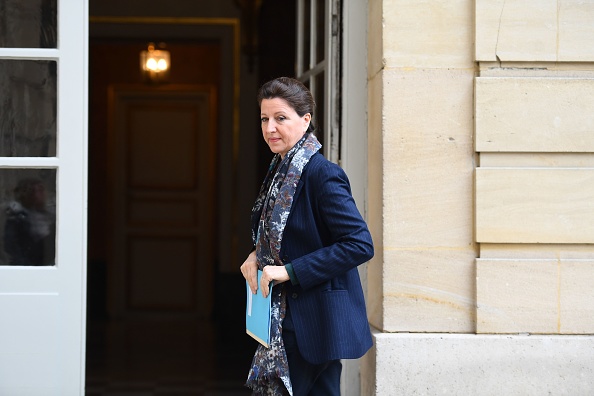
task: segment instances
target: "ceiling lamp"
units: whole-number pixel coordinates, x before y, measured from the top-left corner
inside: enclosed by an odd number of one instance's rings
[[[143,76],[150,81],[155,82],[165,82],[168,76],[170,67],[170,52],[163,49],[156,49],[153,43],[149,43],[147,50],[140,51],[140,65]],[[165,47],[164,43],[162,43],[158,46],[161,48]]]

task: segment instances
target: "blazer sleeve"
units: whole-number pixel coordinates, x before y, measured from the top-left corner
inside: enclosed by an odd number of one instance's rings
[[[372,239],[367,226],[357,208],[351,193],[350,184],[346,174],[339,166],[331,162],[324,160],[321,165],[305,172],[308,188],[302,193],[307,195],[306,203],[311,207],[303,208],[301,215],[295,214],[300,217],[294,221],[311,221],[310,227],[315,227],[304,235],[315,235],[319,237],[309,239],[321,241],[321,246],[314,247],[310,252],[297,258],[291,260],[292,267],[301,287],[305,289],[313,287],[345,273],[372,258],[374,253]]]

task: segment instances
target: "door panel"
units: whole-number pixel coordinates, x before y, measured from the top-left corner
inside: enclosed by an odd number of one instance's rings
[[[216,189],[214,169],[215,160],[216,90],[211,86],[181,86],[139,86],[113,87],[111,91],[111,124],[110,128],[112,160],[114,165],[112,172],[113,226],[113,255],[109,268],[110,313],[117,317],[129,317],[135,315],[184,314],[196,317],[208,317],[212,307],[213,262],[214,208]]]
[[[138,105],[128,104],[126,117],[123,121],[127,122],[128,134],[128,161],[129,183],[132,188],[160,189],[164,191],[176,189],[181,190],[195,188],[198,183],[197,154],[199,147],[196,140],[197,134],[201,132],[208,136],[208,124],[196,125],[200,118],[201,107],[205,106],[207,111],[208,102],[204,103],[200,101],[197,105],[169,104],[169,100],[149,99],[149,101],[155,100],[155,104],[145,105]]]
[[[0,373],[21,374],[17,377],[2,378],[3,382],[0,386],[0,394],[9,395],[31,394],[36,395],[60,395],[60,389],[64,389],[60,383],[60,367],[56,360],[60,352],[57,340],[61,339],[60,298],[59,293],[42,293],[38,294],[24,293],[19,295],[1,296],[0,301],[0,312],[14,312],[17,306],[18,311],[9,317],[11,321],[2,332],[2,337],[9,342],[2,342],[2,353],[10,358],[3,357],[0,361]],[[26,371],[34,375],[35,381],[24,377],[19,371]],[[27,393],[20,393],[20,389],[26,386],[31,386]],[[18,342],[26,336],[27,342]],[[37,314],[31,316],[32,311]]]

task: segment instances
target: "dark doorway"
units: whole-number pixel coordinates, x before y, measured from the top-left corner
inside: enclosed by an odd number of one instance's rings
[[[239,274],[219,275],[216,256],[217,236],[217,168],[216,164],[218,95],[220,88],[220,48],[216,42],[167,42],[174,59],[181,59],[167,84],[148,84],[139,77],[138,55],[146,42],[132,39],[95,39],[90,42],[89,187],[89,231],[88,314],[86,395],[135,394],[160,394],[197,395],[215,391],[230,395],[250,394],[243,386],[255,344],[241,332],[244,285]],[[227,287],[231,293],[221,293]]]
[[[221,206],[220,188],[207,184],[207,194],[202,196],[200,186],[183,183],[205,177],[222,184],[215,159],[201,175],[198,167],[193,175],[187,168],[168,168],[176,177],[169,178],[154,164],[142,163],[164,151],[169,152],[160,160],[171,161],[176,152],[196,144],[205,150],[185,153],[185,162],[199,161],[220,147],[221,101],[226,94],[222,48],[216,40],[198,40],[179,37],[166,41],[173,59],[181,60],[171,72],[167,85],[149,85],[140,77],[138,54],[153,37],[140,38],[133,35],[108,38],[91,37],[89,49],[89,157],[88,274],[86,395],[246,395],[251,393],[243,385],[257,344],[244,331],[245,285],[239,271],[221,271],[221,260],[215,247],[220,245],[217,229],[222,226],[219,213],[236,209]],[[259,83],[281,75],[294,75],[295,40],[295,0],[268,0],[261,3],[257,27],[258,38],[253,69]],[[256,190],[272,156],[267,147],[259,142],[254,145],[257,174],[252,182]],[[191,135],[191,117],[204,119],[197,113],[215,111],[215,125],[205,125],[208,137]],[[148,125],[132,121],[140,114],[151,114],[150,128],[161,127],[163,137],[154,129],[145,136],[139,132]],[[249,239],[249,229],[238,229],[231,239]],[[216,96],[214,109],[207,110],[203,101]],[[241,92],[251,89],[254,99],[253,111],[257,111],[254,88],[245,88],[239,80]],[[211,234],[205,246],[200,244],[200,236],[210,230]],[[242,133],[259,133],[259,124]],[[182,125],[174,131],[163,126],[168,124]],[[130,183],[118,184],[123,172]],[[113,117],[123,113],[120,125]],[[184,89],[191,96],[180,99]],[[199,212],[206,201],[207,213]],[[159,125],[165,116],[171,122]],[[241,196],[251,203],[254,197]],[[126,211],[118,215],[118,205]],[[167,140],[176,137],[177,145]]]

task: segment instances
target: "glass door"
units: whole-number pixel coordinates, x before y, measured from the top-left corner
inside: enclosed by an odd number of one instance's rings
[[[338,54],[340,37],[339,33],[340,13],[338,0],[297,0],[297,48],[296,77],[310,89],[316,103],[316,114],[314,114],[314,122],[316,126],[316,135],[323,145],[323,151],[325,156],[332,161],[338,162],[340,155],[340,114],[337,107],[338,103],[338,86],[340,67]]]
[[[65,395],[84,394],[84,361],[86,257],[87,41],[87,0],[1,0],[0,5],[0,316],[0,395]]]
[[[317,123],[317,135],[324,146],[324,156],[343,167],[349,177],[353,195],[361,213],[366,217],[367,161],[367,25],[368,0],[349,1],[331,0],[297,0],[297,18],[296,33],[297,39],[296,76],[312,90],[317,107],[314,119]],[[360,365],[359,360],[343,360],[343,369],[341,379],[341,395],[346,396],[361,395]],[[366,265],[361,265],[359,272],[365,289],[367,284]]]

